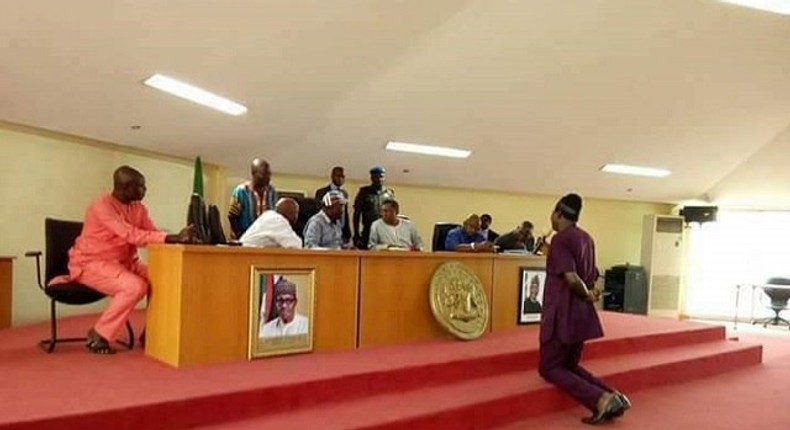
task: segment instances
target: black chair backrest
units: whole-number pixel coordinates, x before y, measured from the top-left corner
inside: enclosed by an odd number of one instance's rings
[[[187,217],[187,225],[192,225],[198,237],[203,244],[227,244],[227,238],[224,233],[221,223],[221,216],[217,205],[207,205],[202,197],[198,194],[191,194]]]
[[[445,251],[445,242],[448,232],[453,229],[461,225],[454,223],[435,223],[433,234],[432,251]]]
[[[83,226],[82,222],[59,220],[57,219],[45,218],[45,239],[46,243],[45,266],[45,286],[56,276],[69,274],[68,263],[68,252],[73,245],[77,237],[81,234]]]
[[[297,201],[299,205],[299,214],[297,222],[294,228],[295,232],[301,237],[303,238],[303,234],[304,228],[310,218],[321,210],[321,205],[320,201],[313,198],[298,198]]]
[[[187,219],[187,224],[193,226],[198,237],[203,244],[211,244],[211,239],[209,231],[206,206],[201,196],[197,194],[191,194]]]
[[[208,226],[212,244],[227,244],[227,239],[225,235],[221,224],[220,213],[219,208],[215,205],[209,205],[208,212]]]
[[[772,308],[784,308],[790,299],[790,279],[786,278],[770,278],[766,283],[770,285],[777,285],[788,286],[788,288],[778,288],[764,287],[763,289],[766,295],[771,299]]]

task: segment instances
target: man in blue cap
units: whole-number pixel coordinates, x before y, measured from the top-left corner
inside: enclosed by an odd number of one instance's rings
[[[371,224],[380,217],[380,212],[383,201],[394,200],[395,194],[393,190],[385,186],[385,168],[377,166],[370,169],[371,184],[360,188],[356,196],[354,203],[353,227],[354,235],[353,237],[355,246],[360,249],[367,249],[370,235]],[[362,229],[360,233],[360,219],[362,222]]]

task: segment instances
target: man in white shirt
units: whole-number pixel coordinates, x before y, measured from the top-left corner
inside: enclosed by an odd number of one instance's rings
[[[299,205],[294,199],[288,198],[282,198],[277,201],[274,210],[269,210],[260,215],[241,237],[240,242],[245,246],[295,248],[302,248],[302,241],[293,229],[293,225],[297,222],[299,211]]]
[[[267,323],[261,317],[259,332],[259,338],[265,338],[287,336],[304,335],[308,334],[309,328],[309,318],[296,313],[297,300],[296,285],[283,277],[274,286],[274,302],[279,315]]]
[[[400,249],[408,249],[418,251],[422,249],[422,241],[420,236],[416,229],[410,221],[402,219],[398,216],[399,210],[399,204],[394,200],[387,200],[382,203],[380,215],[379,219],[373,222],[371,226],[371,230],[369,242],[369,249],[375,249],[379,250],[395,248]]]

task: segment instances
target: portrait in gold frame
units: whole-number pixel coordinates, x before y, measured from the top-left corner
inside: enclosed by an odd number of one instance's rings
[[[314,292],[315,268],[293,268],[285,269],[275,268],[251,267],[249,319],[249,348],[248,357],[251,359],[268,356],[310,352],[313,348]]]
[[[546,279],[546,272],[545,268],[538,268],[522,267],[520,270],[520,278],[518,308],[517,322],[519,325],[540,323],[541,319],[542,305]]]

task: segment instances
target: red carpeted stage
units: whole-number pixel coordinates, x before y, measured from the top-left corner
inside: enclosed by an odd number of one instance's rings
[[[146,358],[140,349],[111,356],[88,355],[81,344],[62,345],[50,356],[34,346],[48,332],[46,323],[0,331],[0,429],[166,429],[199,428],[254,429],[280,425],[302,429],[486,429],[575,406],[574,401],[540,379],[536,371],[538,326],[531,326],[469,342],[451,340],[338,353],[293,356],[243,363],[176,369]],[[607,338],[588,344],[583,362],[588,368],[627,392],[709,376],[761,363],[762,346],[726,340],[724,327],[604,312],[602,316]],[[62,319],[61,335],[83,335],[94,316]],[[142,318],[139,314],[134,316],[139,328]]]

